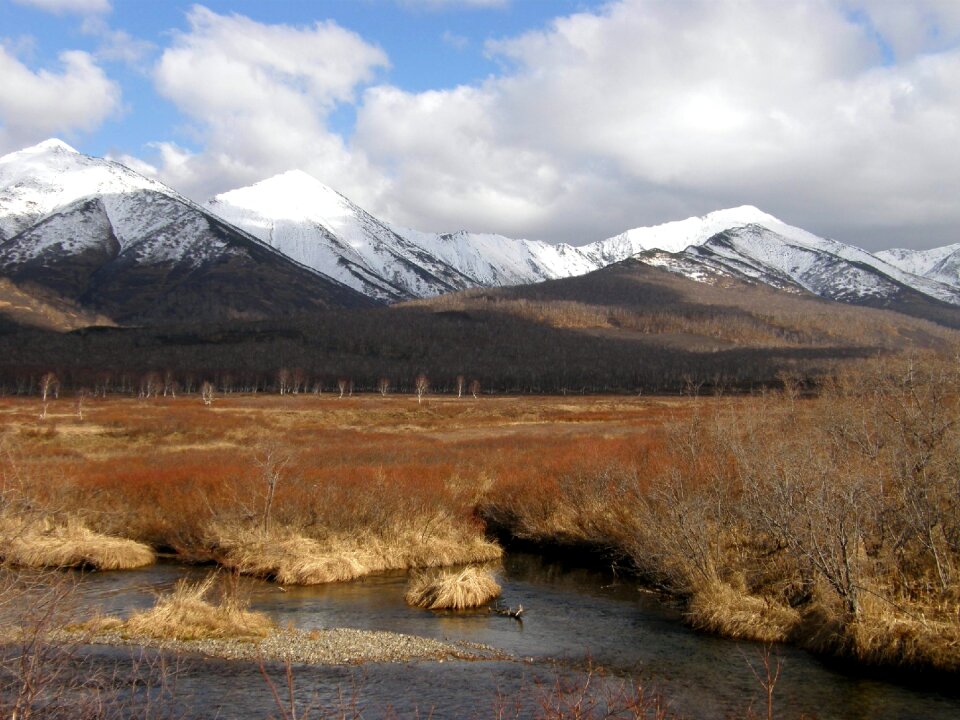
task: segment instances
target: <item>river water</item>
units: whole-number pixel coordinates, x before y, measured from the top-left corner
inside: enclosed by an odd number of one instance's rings
[[[523,623],[487,612],[438,613],[406,607],[403,598],[407,577],[401,573],[381,575],[350,583],[288,588],[284,593],[271,583],[246,578],[242,583],[254,609],[266,611],[282,625],[292,623],[300,628],[346,627],[383,630],[494,645],[519,659],[511,662],[418,662],[402,664],[370,664],[358,667],[294,667],[297,702],[328,710],[357,706],[364,717],[479,718],[525,717],[534,713],[538,699],[557,683],[575,683],[589,665],[602,668],[607,689],[628,679],[660,693],[671,710],[691,719],[745,717],[751,709],[766,716],[765,696],[754,671],[762,672],[762,646],[703,635],[683,626],[678,611],[627,579],[545,560],[535,555],[512,553],[506,557],[500,577],[505,605],[524,607]],[[773,658],[783,663],[775,691],[776,718],[840,719],[960,718],[960,691],[950,688],[920,687],[847,674],[800,650],[782,645],[773,649]],[[177,678],[177,695],[188,699],[187,712],[195,718],[264,718],[280,714],[257,665],[251,663],[195,658],[183,663]],[[152,605],[155,594],[171,588],[180,576],[202,576],[209,570],[165,562],[142,570],[85,575],[78,584],[82,603],[116,615]],[[107,658],[126,651],[105,649],[97,651]]]

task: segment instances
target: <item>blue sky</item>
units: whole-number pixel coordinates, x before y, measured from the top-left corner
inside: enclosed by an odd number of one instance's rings
[[[960,241],[960,4],[954,0],[514,0],[290,0],[186,3],[145,0],[0,0],[0,154],[58,135],[85,153],[115,158],[199,200],[298,166],[387,220],[428,230],[471,229],[580,245],[626,229],[750,203],[803,228],[872,249],[894,246],[927,247]]]
[[[310,25],[330,19],[384,49],[391,65],[378,71],[376,79],[416,92],[478,82],[498,70],[501,64],[484,53],[485,39],[508,37],[545,25],[552,17],[600,5],[586,0],[533,0],[474,4],[398,2],[387,0],[275,0],[215,1],[199,3],[220,15],[239,14],[264,24]],[[198,3],[151,0],[112,0],[108,12],[88,13],[70,11],[70,2],[52,13],[45,4],[0,0],[0,37],[11,46],[23,45],[25,58],[32,68],[56,67],[57,54],[67,47],[95,54],[103,45],[103,37],[82,26],[90,16],[126,33],[142,44],[142,57],[132,63],[119,58],[102,63],[123,86],[124,110],[93,133],[82,133],[71,138],[78,149],[93,155],[140,152],[148,143],[176,131],[179,113],[174,105],[156,97],[149,73],[151,64],[169,42],[172,33],[185,30],[187,12]],[[353,131],[353,106],[344,102],[333,117],[333,128],[347,136]],[[198,150],[189,133],[181,133],[177,140],[185,146]]]

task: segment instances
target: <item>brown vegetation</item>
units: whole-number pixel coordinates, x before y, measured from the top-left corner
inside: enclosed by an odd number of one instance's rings
[[[63,524],[56,524],[49,521],[25,522],[21,519],[8,517],[0,520],[0,560],[14,566],[24,568],[89,568],[99,570],[131,569],[151,564],[155,561],[155,555],[150,547],[142,543],[119,537],[115,537],[92,531],[76,518],[68,518]]]
[[[491,572],[476,566],[468,566],[460,570],[447,570],[422,572],[412,576],[405,597],[407,604],[428,609],[449,609],[458,610],[481,607],[500,595],[501,588]]]
[[[265,637],[274,627],[273,621],[265,614],[248,610],[246,604],[239,598],[235,588],[222,592],[219,602],[215,604],[208,600],[213,591],[217,576],[212,574],[204,580],[196,583],[180,580],[171,594],[158,597],[154,607],[146,611],[135,613],[126,621],[116,625],[116,629],[131,637],[172,638],[180,640],[190,640],[212,638],[232,638],[237,639]],[[108,627],[101,620],[100,627]]]
[[[787,639],[873,663],[915,665],[955,671],[959,666],[960,474],[960,367],[925,357],[912,361],[886,361],[809,386],[782,376],[783,390],[749,397],[700,397],[670,398],[464,398],[436,396],[420,405],[409,395],[358,394],[341,400],[330,394],[222,395],[212,407],[182,396],[144,400],[90,398],[81,421],[68,400],[52,400],[46,421],[36,420],[37,399],[0,399],[8,450],[4,481],[36,508],[69,507],[91,530],[178,551],[186,558],[213,559],[237,571],[293,584],[335,581],[389,569],[447,566],[496,558],[501,549],[484,538],[485,523],[505,535],[551,544],[586,543],[603,548],[648,580],[687,600],[688,620],[704,630],[765,641]]]
[[[699,400],[700,410],[665,435],[660,455],[647,454],[634,463],[560,476],[554,493],[545,496],[518,486],[490,499],[484,511],[488,519],[520,536],[543,541],[554,539],[602,545],[628,559],[638,572],[688,601],[689,620],[699,627],[734,636],[766,640],[791,638],[817,650],[848,655],[866,663],[960,670],[960,577],[960,498],[956,482],[960,452],[960,367],[931,358],[913,361],[879,363],[824,383],[815,398],[803,398],[788,377],[783,393],[769,394],[752,403]]]

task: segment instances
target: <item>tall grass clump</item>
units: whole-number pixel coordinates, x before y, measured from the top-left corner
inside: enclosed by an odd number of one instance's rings
[[[250,611],[235,589],[227,589],[216,603],[210,601],[217,576],[213,574],[201,581],[192,583],[182,578],[170,594],[159,596],[153,608],[134,614],[120,626],[123,633],[135,637],[150,637],[160,639],[192,640],[217,638],[252,639],[265,637],[274,627],[273,621],[263,613]]]
[[[447,570],[419,572],[411,577],[405,596],[406,601],[409,605],[430,609],[449,609],[458,610],[481,607],[500,595],[502,589],[490,571],[474,566],[469,566],[459,570]]]
[[[55,523],[47,519],[33,522],[27,522],[9,517],[0,521],[0,557],[8,564],[23,568],[89,568],[99,570],[111,570],[132,569],[152,564],[155,560],[155,554],[149,546],[133,540],[101,534],[90,529],[78,518],[68,518],[64,523]]]

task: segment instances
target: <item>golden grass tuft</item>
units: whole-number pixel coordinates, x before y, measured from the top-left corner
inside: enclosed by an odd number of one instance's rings
[[[122,625],[122,632],[128,636],[186,640],[219,638],[248,639],[265,637],[275,626],[272,620],[265,614],[248,610],[235,594],[226,593],[217,605],[207,600],[217,576],[211,575],[202,581],[193,583],[180,579],[172,593],[159,597],[154,607],[146,611],[135,613]]]
[[[764,642],[782,642],[787,640],[802,618],[798,612],[771,599],[754,596],[737,590],[726,583],[714,582],[695,590],[689,603],[687,611],[688,622],[695,628],[729,637]]]
[[[480,607],[499,596],[502,590],[491,572],[475,566],[469,566],[461,570],[445,571],[446,570],[421,572],[411,578],[405,597],[407,604],[428,609],[452,609],[457,610]]]
[[[3,548],[0,552],[7,563],[23,568],[72,568],[83,567],[104,570],[132,569],[152,564],[156,559],[153,551],[149,546],[133,540],[105,535],[90,530],[80,520],[72,519],[65,524],[36,523],[28,524],[12,519],[0,524],[0,540]]]
[[[383,571],[446,566],[495,560],[502,556],[502,547],[476,534],[462,532],[452,528],[426,536],[414,532],[392,533],[387,538],[369,533],[358,536],[330,535],[322,541],[307,537],[288,529],[279,529],[267,532],[251,529],[221,527],[216,529],[216,556],[220,563],[243,574],[274,579],[279,584],[306,585],[348,581]]]

